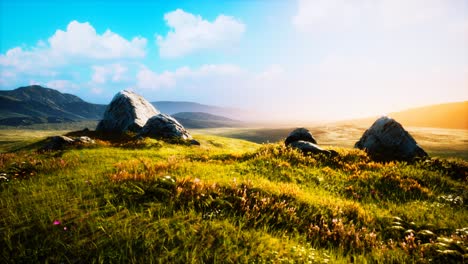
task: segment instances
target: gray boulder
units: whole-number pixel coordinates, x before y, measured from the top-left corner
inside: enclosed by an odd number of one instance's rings
[[[325,150],[320,147],[317,145],[311,142],[299,140],[297,141],[291,142],[289,145],[290,147],[295,148],[306,154],[316,154],[320,153],[327,154],[331,154],[330,151]]]
[[[385,116],[376,120],[370,128],[366,130],[360,140],[355,144],[355,148],[364,149],[372,159],[378,161],[411,161],[417,158],[421,158],[428,157],[428,154],[418,145],[414,139],[398,122],[391,118]]]
[[[308,129],[304,128],[298,128],[294,130],[288,135],[288,136],[285,141],[285,145],[287,146],[294,142],[298,141],[302,141],[309,142],[315,144],[317,144],[317,142]]]
[[[103,119],[99,123],[96,128],[96,131],[116,133],[133,132],[139,132],[141,129],[151,117],[160,113],[154,106],[141,96],[131,91],[123,90],[116,94],[106,109]]]
[[[189,133],[177,120],[170,116],[165,114],[157,114],[149,119],[145,125],[141,130],[138,135],[140,137],[149,137],[157,139],[175,140],[189,140],[193,138]]]

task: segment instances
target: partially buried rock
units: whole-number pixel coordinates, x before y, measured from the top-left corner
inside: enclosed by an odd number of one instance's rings
[[[42,148],[39,149],[39,151],[47,151],[62,150],[66,148],[71,146],[82,145],[90,145],[95,144],[95,140],[92,139],[86,136],[77,137],[73,138],[65,136],[53,136],[46,139],[44,144]]]
[[[74,144],[75,142],[72,138],[65,136],[51,136],[53,137],[49,137],[46,141],[46,144],[39,150],[43,151],[60,150],[61,150],[65,148]]]
[[[285,141],[285,145],[287,146],[294,142],[298,141],[302,141],[309,142],[315,144],[317,144],[317,142],[308,129],[304,128],[298,128],[294,130],[288,135],[288,136]]]
[[[325,150],[313,143],[305,141],[300,140],[298,141],[294,141],[288,145],[292,147],[298,149],[302,152],[306,154],[316,154],[321,153],[326,154],[330,154],[330,151]]]
[[[101,120],[97,126],[96,131],[116,133],[119,134],[127,132],[139,132],[150,118],[160,113],[154,106],[141,96],[131,91],[124,90],[116,94],[106,109],[103,120]]]
[[[86,144],[94,144],[95,142],[94,140],[89,137],[85,136],[81,136],[76,138],[73,140],[77,143]]]
[[[157,114],[149,119],[146,124],[141,130],[138,136],[145,137],[149,137],[157,139],[170,140],[189,140],[193,138],[189,133],[177,120],[170,116],[165,114]]]
[[[385,116],[376,120],[372,126],[368,129],[365,132],[361,138],[355,145],[356,148],[365,150],[372,159],[378,161],[411,161],[417,158],[421,158],[428,157],[428,154],[418,145],[414,139],[398,122],[391,118]]]

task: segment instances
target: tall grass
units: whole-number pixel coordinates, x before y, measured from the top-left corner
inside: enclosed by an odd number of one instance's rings
[[[322,155],[306,156],[279,143],[260,145],[240,140],[200,135],[201,146],[171,144],[155,140],[129,141],[122,143],[100,141],[97,146],[41,154],[28,151],[0,154],[0,240],[2,259],[7,263],[33,263],[38,262],[61,263],[230,263],[438,263],[462,263],[467,260],[468,230],[467,196],[468,165],[465,161],[437,159],[415,163],[374,163],[362,151],[335,147],[338,156],[331,158]]]

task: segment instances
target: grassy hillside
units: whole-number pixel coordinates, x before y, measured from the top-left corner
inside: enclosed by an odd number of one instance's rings
[[[370,161],[363,151],[335,147],[338,157],[306,156],[279,143],[260,145],[246,141],[202,134],[194,134],[201,146],[175,145],[153,140],[112,143],[99,140],[97,146],[74,148],[61,152],[30,155],[30,151],[0,154],[0,240],[2,261],[18,263],[48,262],[53,263],[141,263],[145,262],[172,263],[351,263],[461,263],[468,259],[468,211],[464,203],[468,197],[468,166],[466,162],[435,159],[415,164],[399,163],[380,164]]]
[[[468,101],[460,102],[432,105],[410,109],[403,111],[390,113],[389,116],[400,122],[403,126],[439,128],[460,129],[468,130]],[[367,118],[342,122],[340,123],[356,124],[364,126],[371,126],[377,117]]]

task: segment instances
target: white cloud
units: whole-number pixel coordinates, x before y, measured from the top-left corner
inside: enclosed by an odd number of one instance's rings
[[[92,68],[94,72],[92,78],[92,82],[99,84],[103,84],[108,82],[109,80],[113,82],[119,82],[125,80],[126,78],[125,74],[127,73],[128,69],[127,67],[121,64],[117,63],[114,64],[113,64],[102,66],[92,66]]]
[[[167,71],[160,74],[154,72],[145,67],[143,67],[137,74],[137,87],[144,89],[151,89],[151,90],[170,87],[174,86],[176,82],[175,78],[175,74]]]
[[[80,23],[76,21],[73,21],[68,24],[67,31],[57,30],[53,36],[48,39],[52,51],[61,55],[74,56],[83,56],[88,58],[101,59],[124,58],[136,58],[145,56],[146,39],[141,37],[135,37],[130,41],[113,32],[108,29],[101,35],[97,34],[94,28],[88,22]]]
[[[180,57],[197,51],[209,49],[232,47],[241,37],[245,31],[245,24],[230,16],[220,15],[212,22],[203,19],[201,16],[188,13],[180,9],[164,14],[164,18],[167,24],[171,29],[165,37],[158,35],[156,40],[160,50],[160,56],[168,58],[176,57]]]
[[[260,81],[274,81],[282,78],[285,74],[286,73],[284,68],[281,65],[277,64],[272,64],[259,74],[255,77]]]
[[[66,31],[58,30],[48,40],[48,45],[40,40],[35,47],[27,49],[20,47],[16,47],[9,50],[4,54],[0,55],[0,67],[8,67],[17,70],[15,71],[32,73],[45,68],[52,68],[62,66],[71,63],[82,62],[88,60],[103,60],[129,58],[140,58],[145,56],[146,39],[141,37],[135,37],[130,41],[125,39],[117,34],[112,32],[108,29],[101,35],[96,33],[95,29],[88,22],[82,23],[73,21],[68,24]]]
[[[359,20],[360,16],[365,10],[367,1],[327,0],[299,0],[297,14],[293,17],[292,22],[294,26],[301,31],[307,32],[312,31],[324,31],[341,29],[345,29],[351,27]],[[361,6],[358,4],[364,4]]]
[[[141,89],[148,89],[153,90],[163,88],[168,88],[176,86],[180,81],[193,80],[211,79],[216,78],[230,76],[237,76],[243,73],[242,69],[235,65],[225,64],[215,65],[211,64],[209,65],[204,65],[196,69],[192,69],[188,67],[181,67],[174,71],[166,71],[159,73],[152,71],[146,67],[142,67],[137,74],[137,87]]]
[[[45,87],[52,88],[58,90],[62,92],[71,92],[71,91],[79,89],[79,86],[75,83],[72,82],[68,80],[54,80],[47,82],[45,85]]]
[[[16,74],[13,72],[9,70],[0,70],[0,86],[10,86],[16,79]]]
[[[292,21],[293,25],[300,31],[307,32],[338,30],[344,30],[356,27],[375,27],[389,29],[397,29],[430,22],[436,22],[440,19],[448,16],[450,10],[457,9],[457,5],[462,4],[462,1],[459,2],[442,0],[360,0],[353,1],[343,0],[298,0],[298,6],[297,13],[293,16]]]
[[[412,25],[420,24],[436,20],[447,14],[451,5],[451,1],[441,0],[382,0],[378,2],[378,8],[384,27],[392,29]]]

